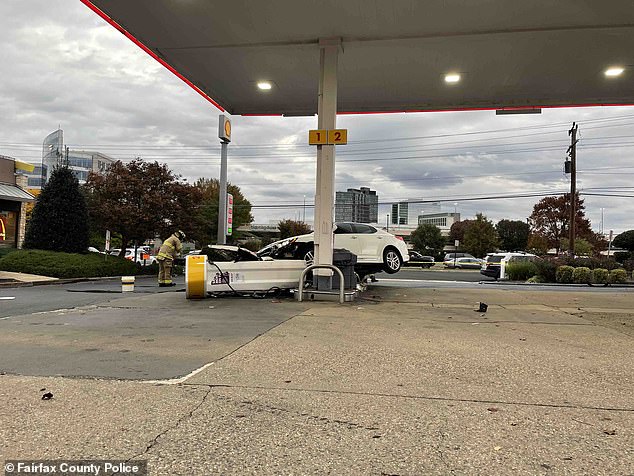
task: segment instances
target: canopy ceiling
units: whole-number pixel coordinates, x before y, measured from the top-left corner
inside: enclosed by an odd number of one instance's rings
[[[245,0],[80,0],[127,31],[153,55],[231,114],[270,114],[311,115],[316,113],[319,70],[319,38],[342,38],[338,77],[338,112],[372,112],[608,104],[634,104],[634,8],[631,0],[537,0],[520,2],[505,0],[277,0],[265,1]],[[621,77],[609,78],[604,75],[605,68],[617,65],[626,68]],[[447,85],[444,75],[453,72],[461,74],[461,82]],[[274,85],[269,92],[260,92],[255,83],[266,79]]]

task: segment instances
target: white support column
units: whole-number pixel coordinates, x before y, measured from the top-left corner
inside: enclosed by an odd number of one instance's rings
[[[316,264],[332,264],[333,252],[333,220],[335,169],[335,145],[318,145],[317,151],[316,195],[315,200],[314,236],[315,249],[314,255]],[[320,39],[320,74],[318,104],[318,129],[325,130],[331,130],[336,128],[337,101],[337,71],[338,55],[341,44],[341,38],[333,39]],[[318,290],[332,290],[331,282],[332,271],[325,269],[316,269],[314,273]]]

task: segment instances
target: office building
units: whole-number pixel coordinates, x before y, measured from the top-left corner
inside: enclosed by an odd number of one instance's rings
[[[424,202],[421,200],[406,200],[397,203],[393,203],[391,212],[390,221],[391,225],[409,225],[415,227],[419,226],[418,219],[419,215],[427,213],[440,213],[441,209],[441,205],[440,202]]]
[[[375,191],[371,190],[367,187],[362,187],[358,189],[349,188],[346,192],[336,192],[335,209],[335,222],[342,222],[348,221],[362,223],[376,223],[378,219],[378,197]]]
[[[56,166],[63,165],[67,165],[73,172],[81,184],[85,183],[90,172],[100,173],[104,173],[114,161],[116,160],[100,152],[69,149],[64,147],[63,138],[63,131],[59,129],[46,137],[43,142],[42,163],[33,173],[29,174],[29,187],[34,189],[40,188],[47,182]],[[37,180],[36,172],[39,172],[40,180]]]
[[[453,223],[460,221],[460,214],[452,212],[450,213],[440,212],[442,213],[426,213],[418,216],[418,225],[426,224],[430,224],[438,227],[443,235],[448,235],[448,234]]]

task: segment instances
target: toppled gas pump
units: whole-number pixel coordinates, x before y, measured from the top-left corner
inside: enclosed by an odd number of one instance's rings
[[[268,258],[258,261],[216,262],[210,262],[207,255],[187,255],[186,260],[185,278],[186,290],[186,298],[191,299],[201,299],[210,294],[227,292],[242,293],[265,292],[275,288],[283,290],[297,288],[301,274],[307,265],[304,260],[275,260]]]

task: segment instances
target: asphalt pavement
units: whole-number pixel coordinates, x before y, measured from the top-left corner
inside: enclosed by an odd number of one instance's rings
[[[593,475],[634,474],[634,310],[631,289],[610,289],[605,292],[528,290],[475,283],[453,288],[386,285],[383,275],[355,302],[342,305],[323,302],[298,303],[286,297],[185,300],[181,287],[164,291],[149,285],[125,296],[116,292],[116,281],[0,290],[0,309],[0,418],[0,458],[59,458],[147,460],[152,475],[271,474],[374,474],[378,475],[465,474],[584,474]],[[479,301],[488,303],[487,313],[474,312]],[[49,311],[35,311],[46,303],[29,303],[38,299],[49,303]],[[55,394],[51,400],[40,399],[44,389]]]

